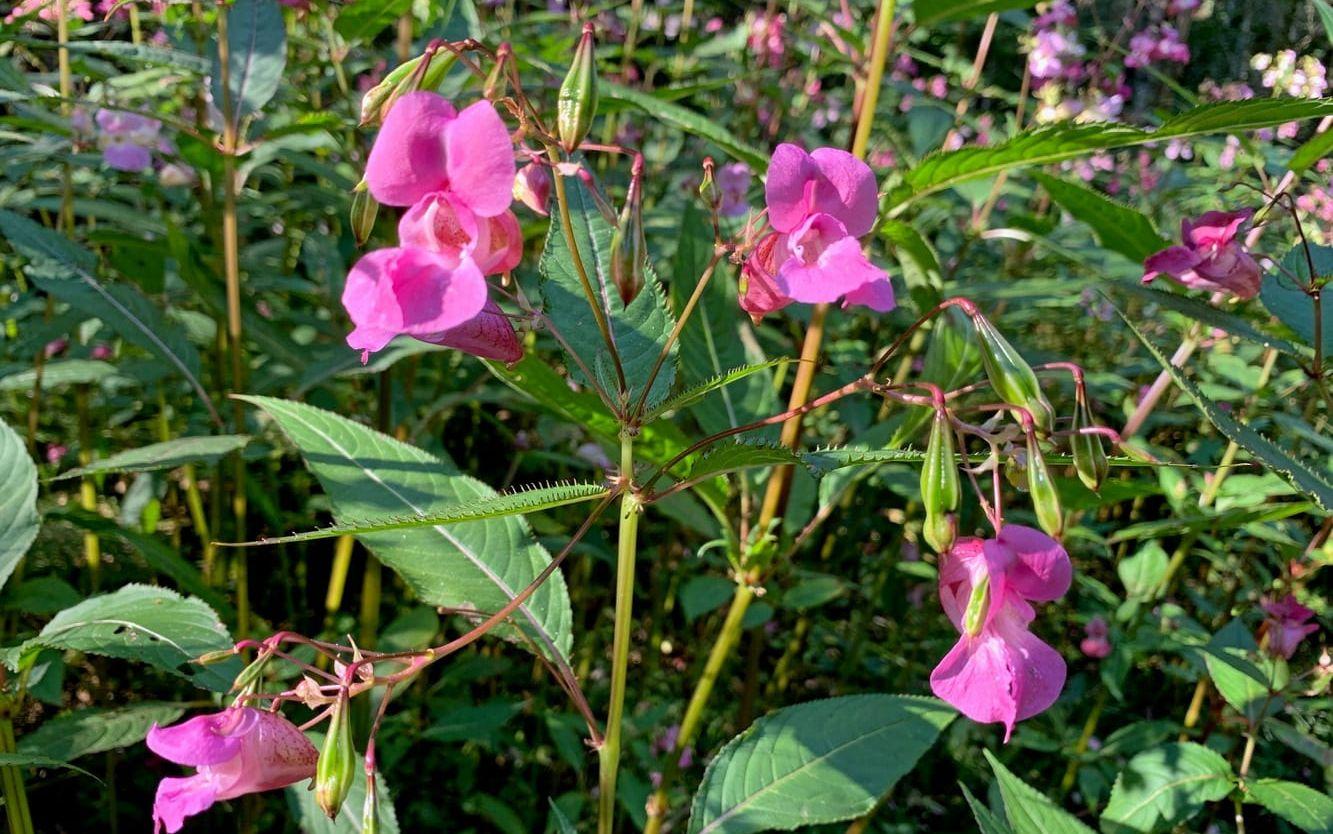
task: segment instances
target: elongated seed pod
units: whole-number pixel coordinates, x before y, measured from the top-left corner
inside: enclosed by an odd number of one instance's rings
[[[956,526],[950,514],[957,509],[961,498],[961,493],[952,431],[946,411],[939,409],[933,418],[921,474],[920,487],[925,516],[922,534],[928,544],[938,552],[946,552],[953,544]]]
[[[1053,423],[1053,409],[1041,390],[1035,374],[1030,366],[990,321],[978,313],[973,319],[984,368],[993,388],[1005,403],[1024,408],[1031,414],[1035,424],[1044,431],[1049,431]]]
[[[1087,487],[1095,492],[1099,490],[1109,471],[1109,462],[1099,435],[1088,433],[1080,433],[1081,429],[1090,428],[1095,426],[1084,396],[1078,396],[1076,403],[1073,424],[1074,434],[1069,440],[1075,468],[1080,478]]]
[[[1045,459],[1041,452],[1034,433],[1029,431],[1027,445],[1027,463],[1028,489],[1038,523],[1042,530],[1052,537],[1059,537],[1063,528],[1063,514],[1058,494]]]

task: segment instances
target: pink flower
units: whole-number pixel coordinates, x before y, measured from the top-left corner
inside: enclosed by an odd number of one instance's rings
[[[746,197],[752,178],[752,172],[749,166],[742,162],[733,162],[721,167],[717,174],[717,184],[721,194],[721,204],[718,212],[723,216],[738,216],[746,214],[749,209]]]
[[[508,209],[492,217],[477,217],[466,206],[460,197],[452,192],[438,192],[424,197],[409,209],[400,220],[398,231],[400,246],[424,249],[444,255],[451,268],[457,269],[464,260],[471,260],[484,275],[510,271],[518,264],[522,253],[522,238],[516,217]]]
[[[1104,618],[1098,616],[1089,621],[1085,627],[1086,636],[1080,643],[1080,649],[1087,656],[1096,659],[1101,659],[1106,657],[1110,654],[1112,647],[1108,637],[1108,627]]]
[[[92,346],[90,353],[90,357],[94,360],[102,361],[110,359],[114,354],[112,347],[108,344],[104,343],[99,343]]]
[[[1247,209],[1235,212],[1209,211],[1194,221],[1182,220],[1182,245],[1168,247],[1145,259],[1143,282],[1148,283],[1163,274],[1192,289],[1225,292],[1242,299],[1251,299],[1258,293],[1262,276],[1259,265],[1245,249],[1240,237],[1253,212]]]
[[[5,17],[3,22],[7,25],[19,19],[36,13],[40,19],[53,22],[57,20],[59,7],[56,0],[21,0]],[[89,0],[72,0],[66,7],[66,14],[69,19],[77,18],[86,21],[94,20],[94,14]]]
[[[975,721],[1003,723],[1007,742],[1016,723],[1046,710],[1058,698],[1066,676],[1066,664],[1058,652],[1032,634],[1028,627],[1036,615],[1031,602],[1056,600],[1065,594],[1072,580],[1072,566],[1065,550],[1055,541],[1038,530],[1012,524],[1002,528],[995,540],[960,539],[945,557],[939,572],[941,604],[962,637],[931,673],[932,691]]]
[[[1294,596],[1290,594],[1279,600],[1265,600],[1260,604],[1267,615],[1260,629],[1261,640],[1265,638],[1264,647],[1270,655],[1289,660],[1305,637],[1319,630],[1319,624],[1307,622],[1315,615],[1313,611],[1298,602]]]
[[[186,817],[200,813],[218,801],[284,787],[314,776],[319,752],[301,732],[281,715],[246,707],[233,707],[215,714],[199,716],[171,727],[153,726],[147,737],[147,746],[156,754],[172,762],[198,768],[194,775],[181,778],[164,778],[159,785],[153,809],[155,834],[179,832]]]
[[[446,255],[421,248],[382,248],[367,254],[354,265],[347,278],[341,300],[356,328],[347,337],[348,344],[366,354],[380,350],[400,333],[432,341],[476,316],[486,303],[488,291],[482,272],[471,259],[452,260]]]
[[[843,298],[843,304],[862,304],[883,313],[894,307],[892,287],[886,273],[868,261],[857,239],[871,230],[877,216],[877,192],[873,173],[864,162],[841,150],[823,147],[809,154],[795,145],[783,144],[776,149],[771,160],[765,189],[768,219],[775,231],[760,241],[742,272],[748,283],[740,306],[758,316],[794,302],[827,303]]]
[[[369,155],[365,175],[371,193],[380,204],[407,207],[437,192],[451,192],[462,205],[478,216],[491,217],[504,212],[510,205],[516,168],[508,130],[490,101],[480,100],[459,112],[444,98],[431,92],[415,92],[398,99],[386,118]]]
[[[548,216],[548,205],[552,188],[551,172],[544,166],[534,163],[530,163],[518,170],[513,189],[513,198],[523,203],[534,212],[541,216]]]
[[[63,353],[69,347],[69,340],[63,336],[46,343],[43,349],[44,358],[50,359]]]
[[[58,465],[68,452],[68,447],[62,444],[48,444],[45,450],[45,456],[48,463],[52,465]]]

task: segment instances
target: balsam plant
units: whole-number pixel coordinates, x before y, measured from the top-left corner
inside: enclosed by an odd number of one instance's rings
[[[1196,105],[1145,128],[1085,119],[1023,129],[1026,94],[1061,95],[1114,60],[1083,67],[1074,4],[1038,9],[1016,115],[1004,140],[964,143],[994,119],[965,118],[997,32],[1033,4],[932,2],[753,13],[737,29],[760,76],[819,99],[820,57],[787,53],[787,26],[806,15],[849,82],[846,110],[820,141],[799,116],[811,103],[749,88],[729,119],[675,102],[709,95],[690,85],[695,4],[683,7],[677,49],[646,64],[680,83],[658,98],[633,86],[644,8],[538,16],[550,40],[528,34],[515,7],[431,11],[417,41],[412,10],[365,2],[327,10],[261,0],[153,11],[196,50],[143,44],[141,9],[128,2],[130,41],[72,38],[70,3],[15,10],[4,86],[32,145],[60,148],[55,162],[15,150],[16,186],[0,195],[10,299],[5,356],[36,358],[4,380],[27,434],[0,426],[0,578],[7,580],[0,777],[11,832],[47,830],[29,798],[32,777],[112,749],[192,769],[144,774],[157,791],[134,819],[156,831],[206,830],[233,807],[243,829],[386,832],[454,823],[430,786],[457,777],[475,830],[631,831],[916,830],[941,817],[988,832],[1085,832],[1092,816],[1107,834],[1186,828],[1332,831],[1327,728],[1318,723],[1330,676],[1327,654],[1292,671],[1324,602],[1312,578],[1329,556],[1325,283],[1333,266],[1293,193],[1327,147],[1330,100],[1284,96]],[[1143,213],[1050,166],[1088,156],[1288,126],[1323,119],[1289,159],[1254,158],[1255,175],[1192,197],[1173,246]],[[937,85],[918,76],[933,31],[968,26],[985,20],[945,134],[904,103]],[[94,53],[171,66],[198,83],[173,110],[140,103],[77,43]],[[1114,270],[1098,294],[1012,311],[985,274],[1087,276]],[[525,731],[496,743],[504,722],[465,702],[471,683],[528,700],[565,764]],[[1154,10],[1129,40],[1121,71],[1189,61],[1180,33]],[[161,212],[150,229],[84,194],[92,147],[115,176],[159,175],[106,195]],[[396,62],[354,95],[347,46],[372,43],[397,20]],[[48,444],[44,499],[33,454],[60,419],[69,399],[80,466],[65,472]],[[96,458],[94,436],[152,412],[156,442]],[[78,685],[79,709],[62,699],[62,676],[132,681],[113,710]],[[80,531],[77,584],[57,577],[55,528]],[[463,741],[495,756],[411,759],[430,740]],[[518,763],[540,770],[541,808],[517,810]],[[358,618],[340,616],[358,541],[365,552]],[[210,694],[161,704],[142,697],[173,676]],[[1079,303],[1096,329],[1062,342],[1050,333]],[[113,521],[102,513],[114,473],[137,473]],[[1139,692],[1185,685],[1180,719]],[[1177,316],[1185,329],[1172,357],[1157,346]],[[1127,397],[1129,355],[1153,382]],[[287,810],[258,805],[249,796],[286,788]],[[131,551],[159,584],[127,582]],[[1111,83],[1078,94],[1106,110]],[[385,600],[418,607],[384,625]],[[747,122],[771,154],[738,138]],[[504,674],[522,656],[532,674]]]

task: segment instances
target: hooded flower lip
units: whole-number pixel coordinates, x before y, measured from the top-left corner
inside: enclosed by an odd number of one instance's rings
[[[1319,631],[1319,624],[1307,622],[1314,617],[1314,611],[1298,602],[1294,596],[1290,594],[1278,600],[1265,600],[1260,604],[1267,616],[1261,627],[1261,636],[1266,638],[1265,647],[1269,654],[1286,659],[1290,659],[1306,636]]]
[[[1057,700],[1066,678],[1066,664],[1058,652],[1031,633],[1029,626],[1036,614],[1030,602],[1058,600],[1069,588],[1073,569],[1062,546],[1039,531],[1016,525],[1004,526],[994,540],[960,539],[947,554],[940,568],[941,605],[962,636],[932,672],[930,680],[933,692],[975,721],[1003,723],[1007,743],[1016,723],[1044,711]]]
[[[246,707],[233,707],[218,713],[199,716],[170,727],[153,726],[147,737],[148,748],[169,762],[198,768],[193,776],[164,778],[159,785],[153,811],[155,833],[174,834],[181,829],[187,817],[200,813],[218,801],[284,787],[314,776],[318,752],[300,731],[281,715]]]
[[[353,267],[348,276],[341,300],[356,328],[346,337],[350,346],[368,353],[380,350],[397,335],[428,336],[442,333],[469,321],[481,311],[487,300],[487,285],[479,267],[468,257],[454,262],[446,255],[420,248],[382,248],[365,255]]]
[[[1233,212],[1210,211],[1194,220],[1182,219],[1182,244],[1169,247],[1145,258],[1143,282],[1147,284],[1160,275],[1165,275],[1189,288],[1230,294],[1242,299],[1249,299],[1258,294],[1262,277],[1260,266],[1245,249],[1241,236],[1253,214],[1250,209]]]
[[[393,105],[369,154],[365,174],[370,191],[380,204],[407,207],[436,192],[448,191],[476,215],[489,218],[506,210],[511,203],[516,167],[508,130],[492,104],[483,99],[458,112],[449,101],[436,94],[422,91],[405,95]]]
[[[481,358],[512,364],[522,358],[523,350],[510,320],[493,300],[488,300],[482,310],[470,320],[442,333],[431,336],[417,336],[424,341],[460,350]]]
[[[877,189],[873,173],[866,163],[847,152],[832,148],[820,148],[809,154],[794,144],[784,143],[778,146],[771,159],[764,189],[771,223],[778,232],[792,232],[805,223],[811,215],[820,213],[830,215],[845,227],[845,233],[853,237],[863,236],[872,229],[877,213]]]

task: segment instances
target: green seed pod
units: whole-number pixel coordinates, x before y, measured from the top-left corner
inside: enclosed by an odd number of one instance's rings
[[[361,830],[362,834],[377,834],[380,830],[378,824],[378,807],[376,782],[373,773],[367,775],[367,785],[365,798],[363,806],[363,814]]]
[[[952,546],[955,535],[955,525],[949,514],[956,510],[961,499],[961,493],[952,431],[945,410],[936,410],[931,427],[921,475],[920,489],[926,516],[922,532],[927,543],[938,552],[943,553]]]
[[[1053,424],[1053,409],[1042,392],[1035,374],[1026,361],[984,316],[977,314],[973,318],[984,368],[992,386],[1005,403],[1024,408],[1030,413],[1037,426],[1048,432]]]
[[[568,154],[579,146],[590,130],[598,106],[598,93],[595,54],[594,26],[586,22],[570,68],[559,90],[557,104],[557,132],[562,146]]]
[[[256,691],[262,679],[263,672],[271,656],[270,654],[262,653],[253,662],[246,666],[234,681],[230,691],[244,695]]]
[[[329,728],[316,767],[315,783],[316,801],[319,806],[330,819],[335,819],[344,803],[360,767],[353,744],[348,695],[344,691],[334,706]]]
[[[1063,515],[1058,493],[1045,460],[1038,445],[1035,434],[1029,431],[1027,445],[1027,462],[1028,490],[1039,526],[1050,536],[1058,538],[1063,530]]]
[[[350,215],[350,221],[355,240],[358,246],[365,244],[371,236],[378,214],[379,204],[370,193],[364,179],[353,191]]]
[[[1074,434],[1069,441],[1076,471],[1083,482],[1090,490],[1097,492],[1107,476],[1109,468],[1108,459],[1099,435],[1079,433],[1081,429],[1095,426],[1082,390],[1077,398],[1073,424]]]
[[[969,636],[976,636],[981,630],[985,623],[990,603],[990,580],[988,576],[983,578],[973,587],[963,619],[964,632]]]
[[[721,201],[721,197],[715,181],[715,164],[712,157],[705,157],[703,163],[703,178],[698,189],[698,193],[701,198],[712,210],[716,211]]]

